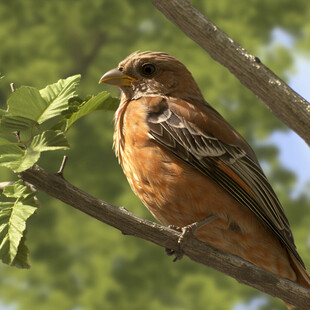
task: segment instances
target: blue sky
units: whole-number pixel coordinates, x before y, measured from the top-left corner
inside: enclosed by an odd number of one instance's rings
[[[297,134],[290,130],[287,132],[277,132],[273,133],[269,140],[272,143],[278,146],[280,153],[280,160],[283,166],[294,172],[298,176],[298,181],[294,187],[293,191],[293,195],[297,195],[301,192],[307,190],[306,186],[308,183],[308,192],[310,188],[310,149],[304,141]],[[295,69],[293,74],[291,75],[288,82],[289,86],[309,102],[310,102],[310,89],[309,85],[310,67],[310,57],[307,58],[299,53],[294,54]],[[274,30],[273,44],[281,44],[291,49],[294,43],[294,39],[283,31],[279,29]],[[264,297],[252,299],[248,304],[239,304],[235,306],[234,310],[257,310],[267,302]]]
[[[291,130],[288,132],[277,132],[273,134],[270,140],[277,145],[280,151],[280,158],[282,165],[296,173],[298,177],[298,181],[294,189],[294,194],[298,194],[300,191],[305,190],[305,185],[310,183],[310,149],[304,141],[296,134]],[[310,102],[310,89],[309,85],[310,67],[310,58],[294,52],[295,72],[290,78],[288,82],[289,86],[309,102]],[[294,39],[289,35],[280,29],[276,29],[273,34],[273,44],[281,44],[289,48],[293,48],[294,43]],[[310,131],[310,124],[309,129]]]

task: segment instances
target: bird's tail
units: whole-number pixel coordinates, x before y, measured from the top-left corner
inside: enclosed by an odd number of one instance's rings
[[[291,262],[291,264],[295,272],[297,277],[296,281],[297,283],[306,287],[310,289],[310,276],[306,270],[302,265],[296,258],[292,253],[289,253]]]
[[[306,270],[302,265],[296,258],[293,254],[289,252],[290,259],[292,268],[293,268],[297,277],[296,281],[297,283],[310,289],[310,276]],[[288,309],[291,310],[291,309],[295,309],[294,306],[287,304]]]

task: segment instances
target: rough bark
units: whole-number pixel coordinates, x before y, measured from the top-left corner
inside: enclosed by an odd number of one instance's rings
[[[60,174],[51,174],[36,165],[20,174],[23,180],[35,186],[36,188],[93,217],[100,221],[116,228],[126,235],[130,235],[141,238],[156,244],[162,247],[174,250],[178,250],[178,241],[181,233],[155,223],[139,218],[121,207],[115,207],[88,194],[68,182]],[[191,237],[186,239],[183,245],[183,251],[188,257],[197,262],[213,268],[225,274],[234,278],[239,282],[253,287],[268,294],[279,298],[304,310],[309,309],[310,301],[310,290],[291,281],[277,276],[262,269],[236,256],[225,253],[206,244],[194,238]]]
[[[282,80],[268,68],[256,57],[242,47],[209,20],[187,0],[152,0],[152,3],[170,20],[175,24],[188,36],[210,54],[212,58],[220,63],[236,76],[239,80],[265,103],[272,112],[277,117],[290,128],[296,132],[310,146],[310,105],[307,101],[294,91]]]
[[[152,0],[153,4],[190,37],[200,45],[217,61],[226,67],[245,85],[251,90],[271,109],[274,114],[297,133],[310,145],[310,112],[309,103],[302,98],[250,53],[241,47],[205,17],[186,0]],[[51,174],[36,165],[34,167],[21,173],[21,178],[48,194],[101,221],[120,230],[123,234],[135,236],[172,250],[178,250],[179,232],[149,221],[139,218],[121,207],[116,207],[89,195],[63,179],[62,172],[58,174]],[[293,282],[270,273],[238,257],[223,252],[193,238],[187,238],[183,245],[183,253],[196,262],[206,265],[234,278],[239,282],[253,287],[268,294],[279,298],[290,304],[297,306],[301,310],[309,309],[310,301],[310,290]]]

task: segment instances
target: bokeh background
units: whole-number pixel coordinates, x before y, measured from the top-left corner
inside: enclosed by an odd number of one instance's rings
[[[81,95],[96,94],[104,88],[118,95],[117,90],[97,84],[101,75],[118,64],[124,57],[136,50],[152,50],[169,52],[186,64],[201,87],[206,99],[245,136],[254,148],[274,188],[283,204],[291,224],[299,252],[310,270],[310,163],[309,149],[303,141],[285,127],[258,99],[224,68],[217,64],[201,49],[165,18],[149,1],[137,0],[9,0],[0,2],[0,71],[4,78],[0,80],[0,101],[2,109],[10,93],[9,83],[14,82],[16,87],[27,85],[42,88],[48,84],[77,73],[83,74],[79,91]],[[224,275],[186,259],[176,263],[166,256],[163,249],[139,239],[123,235],[119,232],[44,194],[39,194],[41,208],[29,222],[27,242],[31,252],[32,269],[23,271],[0,264],[0,310],[93,310],[97,309],[156,310],[223,310],[286,309],[281,302],[240,284]],[[310,52],[310,2],[306,0],[243,0],[239,1],[223,0],[211,1],[193,0],[194,5],[235,40],[259,58],[282,78],[289,82],[302,95],[309,98]],[[115,205],[124,206],[139,216],[153,220],[151,216],[132,193],[112,151],[113,113],[97,112],[79,121],[69,133],[71,148],[64,176],[72,183],[93,195]],[[40,165],[52,172],[58,169],[63,153],[42,155]],[[0,169],[0,182],[14,178],[7,169]]]

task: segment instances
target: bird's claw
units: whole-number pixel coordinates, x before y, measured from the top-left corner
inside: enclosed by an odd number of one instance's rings
[[[178,250],[167,249],[166,247],[165,251],[168,256],[176,255],[172,262],[175,262],[182,259],[184,255],[183,248],[186,241],[190,238],[192,238],[197,230],[208,223],[218,218],[218,216],[216,215],[212,215],[202,220],[183,227],[179,227],[174,225],[169,225],[168,227],[181,233],[178,240]]]
[[[186,241],[187,240],[194,236],[194,233],[193,224],[191,224],[181,228],[181,233],[178,240],[178,250],[174,252],[175,256],[173,262],[175,262],[182,259],[184,255],[183,248]]]
[[[181,237],[183,233],[183,228],[185,227],[181,227],[174,225],[168,225],[168,229],[169,228],[181,233],[181,234],[178,240],[178,250],[175,250],[167,248],[165,250],[167,255],[170,256],[174,255],[175,256],[173,260],[173,262],[176,262],[177,260],[181,260],[183,256],[183,253],[181,243],[179,242]]]

